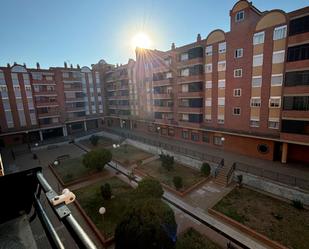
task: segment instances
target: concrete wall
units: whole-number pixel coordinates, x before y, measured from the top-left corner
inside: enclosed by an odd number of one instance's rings
[[[309,205],[309,192],[303,191],[299,189],[291,187],[286,185],[273,182],[269,180],[240,171],[235,171],[234,174],[234,180],[237,181],[237,175],[243,175],[243,182],[244,184],[259,190],[261,190],[271,194],[291,201],[297,199],[297,200],[301,200],[305,205]]]

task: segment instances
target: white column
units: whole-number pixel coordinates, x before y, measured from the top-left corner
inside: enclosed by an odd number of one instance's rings
[[[123,128],[123,124],[121,118],[120,121],[120,128]]]
[[[63,126],[63,136],[68,136],[67,127],[65,126]]]
[[[39,131],[40,141],[43,141],[43,135],[41,130]]]
[[[87,131],[87,124],[85,119],[84,124],[84,131]]]

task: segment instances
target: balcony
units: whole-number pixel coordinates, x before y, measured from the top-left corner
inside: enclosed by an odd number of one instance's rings
[[[83,87],[81,86],[72,86],[70,87],[65,85],[64,90],[65,91],[70,91],[83,92]]]
[[[85,101],[84,97],[78,97],[74,98],[66,98],[65,101],[67,103],[81,102],[85,102]]]
[[[285,132],[281,132],[280,135],[280,139],[283,140],[296,142],[300,143],[304,143],[309,145],[309,134],[306,135],[302,134],[289,133]]]
[[[294,118],[298,120],[304,119],[308,119],[309,117],[309,111],[305,111],[291,110],[283,110],[282,113],[282,118],[287,118],[289,119]]]
[[[173,94],[171,93],[154,93],[153,95],[153,99],[169,99],[173,98]]]
[[[194,113],[199,114],[203,113],[203,107],[192,107],[178,106],[178,113]]]
[[[41,101],[37,101],[36,100],[35,105],[37,108],[40,107],[55,107],[60,105],[56,102],[52,102],[44,101],[45,102]]]
[[[200,97],[200,98],[204,97],[204,92],[200,91],[201,92],[178,92],[178,98],[191,98]]]
[[[157,86],[161,86],[170,85],[173,83],[173,78],[168,78],[170,79],[165,79],[154,81],[153,82],[153,87]]]
[[[178,84],[181,83],[190,83],[196,81],[204,81],[204,74],[198,74],[200,75],[196,75],[182,76],[178,76],[177,80]]]
[[[183,68],[181,67],[191,66],[197,64],[203,64],[204,62],[204,58],[202,57],[197,57],[199,58],[190,59],[182,61],[179,61],[177,64],[177,68]]]
[[[60,117],[60,111],[56,111],[50,110],[49,112],[45,113],[37,113],[38,117],[38,119],[49,118],[56,117]]]
[[[154,111],[159,112],[173,112],[173,107],[165,106],[153,106]]]
[[[66,111],[69,112],[78,112],[85,111],[85,107],[66,107]]]
[[[55,91],[41,91],[37,92],[33,92],[35,96],[57,96],[57,92]]]
[[[202,124],[202,122],[193,122],[186,120],[179,120],[178,123],[179,126],[187,127],[190,128],[190,127],[195,128],[200,128]]]

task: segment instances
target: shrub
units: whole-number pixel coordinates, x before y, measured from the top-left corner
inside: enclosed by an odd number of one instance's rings
[[[91,143],[93,146],[97,146],[99,141],[99,136],[95,135],[92,135],[89,139]]]
[[[300,210],[304,209],[304,207],[302,202],[303,201],[299,200],[296,199],[292,201],[293,208],[294,206],[295,208]]]
[[[112,155],[110,151],[106,149],[99,149],[91,151],[84,155],[83,159],[83,163],[86,168],[92,169],[96,169],[97,171],[101,171],[107,163],[111,161],[112,157]]]
[[[209,248],[203,236],[193,228],[189,228],[188,230],[181,235],[180,236],[177,241],[176,248],[177,249],[202,249]]]
[[[180,176],[176,176],[173,178],[173,182],[176,189],[178,190],[183,187],[183,181],[181,177]]]
[[[209,176],[210,172],[211,172],[211,168],[209,164],[205,162],[204,162],[201,167],[201,173],[205,176],[207,176],[205,177]]]
[[[101,186],[101,194],[103,199],[106,200],[110,200],[112,195],[111,187],[109,183],[105,183],[105,184]]]
[[[140,198],[161,198],[164,192],[161,185],[159,181],[152,178],[145,178],[138,183],[138,187],[135,190],[136,195]]]
[[[162,167],[166,169],[167,171],[171,171],[173,169],[174,161],[174,157],[166,154],[167,155],[163,154],[160,154],[160,158]]]
[[[157,249],[161,248],[168,249],[174,249],[176,240],[177,226],[173,210],[165,203],[161,200],[156,198],[156,199],[137,200],[128,208],[126,212],[122,217],[115,230],[115,249],[125,249],[129,248],[140,249]]]

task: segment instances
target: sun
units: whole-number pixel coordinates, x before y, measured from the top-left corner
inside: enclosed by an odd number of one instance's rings
[[[131,41],[133,48],[137,48],[135,47],[149,49],[151,45],[151,41],[149,37],[146,33],[140,32],[133,36],[133,37]]]

